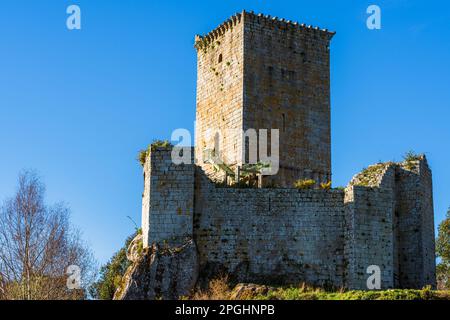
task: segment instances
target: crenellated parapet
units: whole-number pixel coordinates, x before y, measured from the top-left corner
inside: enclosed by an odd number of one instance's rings
[[[243,15],[245,11],[242,13],[237,13],[221,24],[216,28],[207,34],[203,36],[197,35],[195,37],[195,43],[194,47],[198,50],[203,50],[215,41],[221,36],[241,23]]]
[[[257,14],[252,11],[248,12],[244,10],[240,13],[236,13],[216,28],[204,36],[198,35],[195,36],[195,47],[197,50],[204,49],[219,39],[224,34],[238,25],[244,20],[252,23],[256,23],[265,28],[277,29],[284,30],[288,32],[302,32],[306,34],[322,38],[330,41],[336,32],[330,31],[327,29],[316,26],[309,25],[295,21],[287,20],[283,18],[273,17],[271,15]]]

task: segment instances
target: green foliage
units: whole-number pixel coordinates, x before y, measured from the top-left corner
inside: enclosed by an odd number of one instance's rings
[[[204,149],[205,159],[206,157],[205,163],[212,165],[214,171],[217,172],[221,171],[225,173],[233,182],[232,187],[255,187],[254,183],[258,175],[262,173],[264,169],[270,169],[271,165],[270,163],[259,162],[255,164],[243,164],[240,170],[240,180],[236,182],[236,174],[232,167],[223,162],[216,154],[214,149]],[[221,183],[216,183],[216,186],[224,187],[228,186],[223,182],[219,182]]]
[[[421,154],[418,154],[413,151],[407,151],[409,152],[405,153],[403,157],[404,161],[409,162],[421,160],[422,156]]]
[[[144,166],[147,158],[151,151],[153,151],[157,149],[158,148],[167,148],[172,147],[172,144],[167,140],[154,140],[148,147],[147,149],[140,150],[138,154],[137,159],[142,166]]]
[[[436,253],[439,258],[441,258],[441,262],[437,267],[437,272],[438,284],[441,288],[450,289],[450,209],[449,209],[446,216],[446,219],[442,221],[438,228],[438,236],[436,240]]]
[[[423,288],[422,290],[402,289],[398,289],[379,291],[351,291],[329,292],[322,289],[314,289],[302,287],[291,287],[285,288],[282,287],[278,288],[272,289],[266,294],[250,298],[264,300],[432,300],[449,299],[449,294],[446,292],[434,291],[429,287]]]
[[[99,280],[92,285],[89,290],[91,295],[94,299],[107,300],[111,300],[113,297],[116,290],[121,284],[122,278],[125,273],[127,269],[132,263],[127,259],[126,255],[128,247],[137,234],[141,232],[139,228],[135,233],[127,238],[123,247],[117,252],[113,256],[110,261],[101,267],[100,272],[100,276]]]
[[[410,151],[406,153],[405,154],[403,157],[405,163],[405,167],[409,170],[413,170],[414,169],[416,165],[415,166],[416,161],[421,160],[423,156],[423,155],[415,153],[414,151]]]
[[[436,250],[437,254],[442,260],[444,262],[450,263],[450,209],[449,209],[446,216],[446,219],[442,221],[438,228],[438,237],[436,243]]]
[[[311,189],[315,186],[316,182],[315,180],[309,179],[300,179],[294,182],[294,187],[298,189],[304,190],[307,189]]]
[[[436,274],[438,289],[443,290],[450,290],[450,264],[442,262],[437,265],[436,270]]]

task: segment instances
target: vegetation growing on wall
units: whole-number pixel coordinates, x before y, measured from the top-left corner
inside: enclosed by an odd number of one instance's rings
[[[370,187],[375,186],[379,183],[378,179],[382,174],[383,172],[390,163],[377,163],[379,164],[372,165],[367,168],[364,168],[352,181],[353,185],[357,186],[361,186]]]
[[[417,164],[415,163],[423,158],[423,154],[418,154],[413,151],[408,151],[403,157],[405,165],[405,169],[406,168],[409,170],[413,170]]]
[[[144,166],[147,158],[150,152],[153,151],[158,148],[167,148],[172,147],[172,144],[167,140],[154,140],[148,147],[147,149],[140,150],[138,154],[137,159],[141,165],[142,166]]]
[[[320,184],[321,189],[326,190],[330,190],[332,185],[332,183],[330,180],[329,182],[323,183]]]
[[[316,181],[311,179],[300,179],[294,182],[294,187],[301,190],[312,189],[316,185]]]

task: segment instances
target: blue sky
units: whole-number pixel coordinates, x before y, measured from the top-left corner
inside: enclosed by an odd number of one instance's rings
[[[72,208],[72,220],[78,226],[100,262],[105,262],[135,228],[128,215],[140,225],[142,181],[142,171],[135,159],[137,151],[156,138],[168,139],[175,128],[193,129],[195,117],[196,56],[193,46],[195,34],[207,33],[234,13],[246,9],[338,31],[331,45],[332,77],[332,157],[334,185],[346,185],[353,175],[368,165],[380,161],[399,160],[408,149],[426,153],[433,171],[436,224],[442,220],[450,203],[449,189],[450,177],[450,127],[450,4],[445,1],[338,1],[291,1],[259,0],[195,1],[43,0],[39,1],[3,0],[0,7],[0,201],[14,193],[18,174],[22,169],[33,168],[39,172],[47,186],[48,202],[64,201]],[[66,8],[73,3],[79,5],[82,12],[82,31],[69,31],[66,27]],[[382,30],[371,31],[366,28],[366,8],[371,4],[378,4],[382,11]]]

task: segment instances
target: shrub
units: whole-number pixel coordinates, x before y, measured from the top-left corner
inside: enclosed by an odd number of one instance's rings
[[[403,157],[404,161],[408,162],[417,161],[421,159],[422,157],[422,155],[418,154],[413,151],[407,151],[409,152],[405,153]]]
[[[304,190],[307,189],[311,189],[315,186],[316,182],[315,180],[309,179],[300,179],[294,182],[294,186],[295,188]]]
[[[437,266],[437,280],[439,289],[445,289],[450,290],[450,208],[447,213],[446,218],[440,224],[438,228],[438,236],[436,240],[436,255],[440,258],[440,262]]]
[[[192,300],[230,300],[231,292],[229,285],[229,280],[227,275],[221,275],[215,278],[210,281],[206,290],[199,290],[192,295]]]
[[[405,164],[405,168],[409,170],[413,170],[414,169],[416,165],[415,164],[416,161],[421,160],[423,155],[418,154],[413,151],[408,151],[403,157]]]
[[[154,140],[148,147],[147,149],[140,150],[138,154],[137,159],[141,165],[143,167],[148,156],[151,151],[155,151],[158,148],[167,148],[172,147],[172,144],[167,140]]]
[[[330,180],[329,182],[323,183],[320,184],[321,189],[326,190],[330,190],[331,188],[332,183]]]
[[[100,270],[100,276],[99,280],[90,287],[90,292],[91,296],[95,299],[106,300],[110,300],[113,298],[114,294],[118,287],[120,287],[122,280],[122,278],[128,268],[131,264],[126,255],[128,247],[137,234],[141,233],[139,228],[135,233],[127,238],[123,247],[117,252],[113,256],[107,264],[102,266]]]

